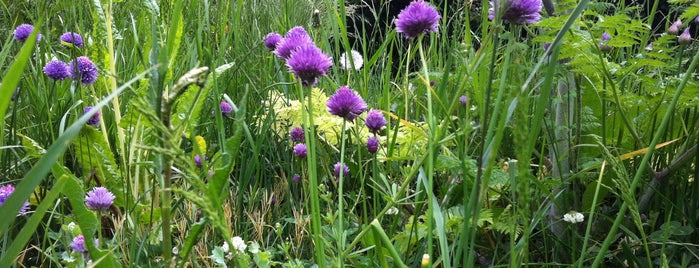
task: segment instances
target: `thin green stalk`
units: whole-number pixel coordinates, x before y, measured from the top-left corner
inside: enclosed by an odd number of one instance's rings
[[[303,86],[299,80],[298,86],[303,122],[304,120],[304,133],[307,149],[307,159],[309,183],[311,210],[311,219],[312,235],[314,243],[315,251],[314,257],[319,267],[325,267],[324,245],[321,229],[322,221],[321,223],[317,174],[317,165],[315,147],[315,131],[313,119],[313,113],[312,94],[307,101],[307,105],[304,105],[305,94]]]
[[[375,233],[378,233],[381,240],[384,245],[382,248],[388,249],[394,261],[394,267],[408,267],[403,263],[402,258],[393,245],[385,232],[376,218],[371,222],[370,226],[374,229]]]
[[[685,87],[690,76],[691,76],[699,62],[699,52],[697,52],[694,57],[681,82],[670,104],[664,117],[651,142],[648,146],[648,150],[639,165],[632,182],[629,191],[634,192],[644,173],[646,173],[646,169],[651,156],[655,150],[655,147],[661,139],[674,112],[678,101]],[[614,239],[617,231],[625,215],[629,205],[625,202],[621,207],[614,222],[593,263],[592,267],[599,267],[603,258]]]
[[[340,253],[339,259],[340,267],[344,267],[344,260],[342,253],[344,250],[344,240],[343,217],[343,203],[344,195],[343,190],[344,170],[345,140],[345,129],[347,120],[343,118],[343,122],[341,132],[341,144],[340,161],[339,174],[338,197],[338,229],[339,233],[337,239],[338,246],[338,250]]]
[[[427,120],[429,128],[428,153],[426,171],[428,179],[427,196],[429,200],[432,195],[434,182],[434,154],[436,138],[436,124],[434,120],[432,102],[432,92],[430,84],[429,72],[422,43],[424,35],[420,35],[418,39],[418,48],[422,65],[423,73],[427,90]],[[427,252],[431,257],[433,256],[432,231],[434,228],[434,207],[432,202],[428,200],[428,209],[427,215],[428,219],[427,224],[427,239],[428,245]],[[446,268],[450,267],[448,260],[450,256],[442,256]]]

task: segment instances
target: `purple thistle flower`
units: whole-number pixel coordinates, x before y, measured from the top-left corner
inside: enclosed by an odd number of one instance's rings
[[[307,155],[307,149],[305,144],[301,143],[294,146],[293,150],[296,155],[301,158],[305,158]]]
[[[71,32],[67,32],[63,34],[62,34],[59,39],[60,39],[62,45],[67,45],[69,44],[74,46],[80,48],[83,46],[83,41],[82,36],[77,33]]]
[[[75,61],[71,61],[69,70],[72,74],[72,79],[80,79],[84,85],[89,85],[93,84],[96,80],[98,76],[98,71],[97,67],[89,58],[84,56],[79,56]],[[75,62],[77,60],[77,67],[76,69]]]
[[[459,102],[463,105],[467,105],[468,103],[468,97],[464,95],[463,95],[459,97]]]
[[[50,61],[45,65],[43,70],[46,75],[50,78],[56,80],[63,80],[69,77],[70,77],[70,71],[68,66],[69,65],[64,62],[55,59]]]
[[[96,187],[87,193],[86,198],[86,204],[89,209],[102,212],[106,211],[113,203],[115,196],[104,187]]]
[[[428,3],[420,0],[411,2],[408,6],[399,13],[395,22],[396,26],[396,31],[404,34],[407,38],[411,39],[416,37],[423,33],[426,34],[430,32],[437,32],[439,24],[438,23],[441,17],[440,14]]]
[[[202,161],[201,156],[197,154],[197,155],[194,156],[194,161],[197,167],[197,168],[201,169],[202,167]]]
[[[282,40],[283,38],[281,35],[275,32],[270,32],[272,33],[267,34],[264,39],[264,44],[267,49],[271,51],[274,51]]]
[[[682,34],[678,36],[678,42],[683,45],[687,45],[691,43],[692,42],[692,38],[689,31],[689,28],[685,28],[685,29]]]
[[[365,125],[370,131],[371,132],[375,134],[380,131],[382,127],[384,127],[387,123],[387,122],[380,110],[370,110],[367,114],[365,121]]]
[[[612,39],[612,37],[608,34],[610,33],[604,32],[601,37],[601,40],[604,42],[606,42]]]
[[[339,88],[335,94],[330,97],[326,104],[328,108],[328,112],[334,115],[339,116],[351,122],[362,113],[367,110],[367,105],[361,97],[356,94],[352,89],[346,86],[344,86]]]
[[[98,127],[100,122],[100,113],[98,110],[87,122],[87,124],[94,127]],[[84,113],[82,114],[85,114],[91,111],[93,107],[92,106],[88,106],[84,108]]]
[[[495,16],[495,5],[501,11],[500,15],[503,20],[516,24],[532,24],[537,22],[541,19],[542,1],[540,0],[512,0],[506,1],[496,0],[494,1],[490,1],[491,8],[488,10],[489,14],[489,19],[493,20]]]
[[[16,28],[14,32],[14,36],[16,40],[24,43],[33,31],[34,30],[34,26],[29,24],[21,24]],[[35,41],[39,42],[41,39],[42,35],[39,33],[37,36],[37,40]]]
[[[79,235],[75,237],[70,245],[73,251],[82,253],[86,253],[87,251],[86,247],[85,246],[85,240],[83,235]]]
[[[603,52],[609,52],[611,51],[613,47],[607,44],[612,38],[607,32],[604,32],[601,37],[600,39],[601,41],[598,45],[599,49]]]
[[[13,185],[7,185],[0,187],[0,208],[4,203],[14,191],[15,189]],[[29,203],[25,201],[24,203],[18,212],[18,215],[23,215],[27,213],[29,208]]]
[[[292,181],[293,183],[297,183],[299,182],[301,178],[299,174],[294,174],[293,178],[292,176]]]
[[[372,154],[377,152],[379,147],[379,141],[377,137],[375,136],[370,136],[367,141],[366,146],[369,152],[372,153]]]
[[[299,80],[301,80],[304,86],[313,86],[317,83],[318,77],[325,76],[327,71],[332,65],[331,59],[312,43],[308,43],[295,50],[287,60],[287,65],[289,68],[289,72],[294,73]]]
[[[290,132],[290,134],[292,142],[304,142],[305,140],[304,132],[302,128],[300,127],[294,127]]]
[[[679,19],[672,23],[671,25],[668,29],[667,31],[669,34],[673,34],[675,35],[679,34],[680,30],[680,28],[682,25],[682,21]]]
[[[314,43],[304,28],[300,26],[297,26],[289,30],[289,31],[281,41],[277,43],[277,47],[275,49],[273,53],[282,59],[287,60],[295,50],[307,44],[311,44]]]
[[[342,170],[344,175],[342,176],[346,176],[349,175],[350,171],[348,167],[348,166],[343,163],[337,162],[334,166],[334,175],[337,177],[341,176],[340,175],[340,171]]]

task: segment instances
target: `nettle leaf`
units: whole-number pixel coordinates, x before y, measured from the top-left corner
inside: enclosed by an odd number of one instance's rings
[[[93,127],[86,126],[81,131],[78,138],[74,142],[75,151],[76,155],[76,159],[82,168],[83,174],[88,174],[96,176],[99,181],[115,195],[115,204],[119,206],[124,204],[125,193],[123,187],[122,178],[119,173],[115,159],[113,154],[102,134]]]

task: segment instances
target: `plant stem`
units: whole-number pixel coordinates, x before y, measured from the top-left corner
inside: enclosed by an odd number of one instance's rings
[[[313,119],[312,90],[307,102],[307,105],[304,105],[304,101],[305,97],[304,92],[304,88],[299,80],[298,87],[302,112],[302,116],[304,123],[304,132],[307,148],[307,159],[311,209],[311,219],[312,235],[315,246],[315,252],[314,256],[319,267],[325,267],[324,244],[321,231],[321,222],[318,187],[317,170],[317,165],[315,149],[315,131]]]
[[[343,189],[344,171],[345,139],[345,135],[346,119],[343,119],[343,122],[341,132],[341,144],[340,161],[339,174],[338,197],[338,226],[339,236],[337,237],[338,249],[340,255],[339,257],[340,267],[344,267],[343,255],[342,253],[344,250],[344,240],[343,217],[343,202],[344,196]]]
[[[418,39],[418,48],[422,65],[424,78],[426,82],[427,94],[427,121],[429,129],[428,152],[426,171],[428,180],[427,195],[428,199],[433,196],[434,174],[434,154],[436,138],[436,124],[434,120],[432,102],[432,89],[430,84],[429,73],[422,42],[424,35],[420,35]],[[434,228],[434,207],[432,201],[428,200],[428,210],[427,214],[428,218],[427,225],[427,237],[428,245],[427,252],[431,257],[433,256],[432,231]],[[450,256],[442,256],[446,264],[448,257]]]

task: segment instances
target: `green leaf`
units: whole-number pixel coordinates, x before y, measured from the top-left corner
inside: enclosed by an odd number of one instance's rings
[[[25,67],[29,59],[34,51],[34,47],[39,29],[38,26],[27,39],[16,57],[16,59],[9,68],[7,73],[3,77],[0,86],[0,147],[4,145],[5,127],[5,117],[10,101],[21,78]],[[0,238],[2,235],[4,230],[0,226]],[[36,25],[41,25],[44,20],[40,20]],[[0,158],[2,155],[3,150],[0,150]],[[15,215],[13,214],[1,214],[4,215]],[[18,212],[20,207],[16,207]]]
[[[94,173],[103,185],[116,195],[115,204],[118,206],[125,204],[125,191],[123,187],[124,183],[122,183],[123,178],[119,174],[119,170],[112,152],[102,134],[93,127],[84,127],[81,131],[78,138],[75,142],[75,149],[76,159],[82,168],[84,174],[90,174]]]

